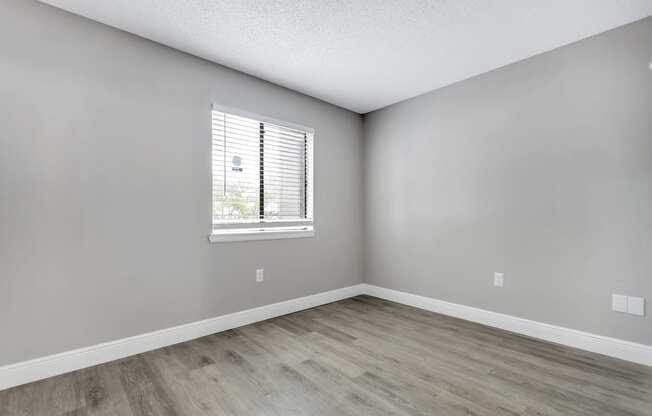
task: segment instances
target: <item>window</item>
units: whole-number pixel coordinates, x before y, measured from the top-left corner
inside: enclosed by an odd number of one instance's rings
[[[313,130],[249,114],[214,107],[212,113],[212,185],[213,199],[212,217],[213,229],[210,238],[211,242],[236,241],[259,239],[308,237],[314,235],[313,222]]]

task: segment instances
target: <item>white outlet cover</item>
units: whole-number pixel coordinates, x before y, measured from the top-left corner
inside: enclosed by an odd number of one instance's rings
[[[263,282],[264,280],[264,269],[257,269],[256,272],[256,282]]]
[[[504,285],[504,273],[495,272],[494,275],[494,286],[501,287],[505,286]]]
[[[634,315],[645,316],[645,299],[641,297],[627,297],[627,312]]]
[[[628,307],[628,300],[627,296],[623,295],[616,294],[612,294],[612,310],[614,311],[627,313]]]

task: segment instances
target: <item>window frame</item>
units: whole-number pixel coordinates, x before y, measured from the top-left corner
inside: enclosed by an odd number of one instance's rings
[[[263,219],[251,220],[237,220],[230,222],[224,222],[217,227],[213,222],[214,202],[212,185],[213,181],[213,163],[212,159],[213,145],[212,140],[213,128],[210,129],[211,144],[209,157],[211,176],[211,232],[209,236],[209,242],[215,243],[238,241],[281,239],[314,237],[315,233],[314,221],[315,217],[315,182],[314,177],[315,129],[310,127],[273,118],[227,106],[214,103],[209,114],[211,121],[213,110],[229,114],[279,126],[302,131],[312,136],[312,158],[310,166],[312,172],[308,173],[311,200],[310,205],[311,219],[267,220]],[[306,202],[306,211],[309,206]]]

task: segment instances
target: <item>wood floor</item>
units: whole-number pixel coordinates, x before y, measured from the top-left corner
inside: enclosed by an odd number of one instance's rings
[[[365,415],[591,415],[652,415],[652,368],[556,345],[366,296],[353,298],[42,381],[0,392],[0,415],[118,415],[122,416],[161,415]]]

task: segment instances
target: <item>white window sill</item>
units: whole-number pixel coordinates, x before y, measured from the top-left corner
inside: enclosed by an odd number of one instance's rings
[[[208,239],[212,243],[235,242],[239,241],[268,240],[296,238],[303,238],[314,237],[315,233],[313,226],[305,227],[283,227],[267,228],[231,229],[214,230]]]

